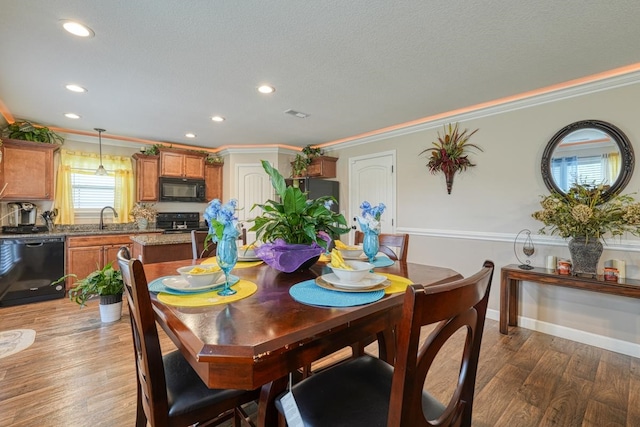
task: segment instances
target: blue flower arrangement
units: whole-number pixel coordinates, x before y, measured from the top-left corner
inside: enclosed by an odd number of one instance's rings
[[[363,232],[367,232],[369,230],[374,231],[379,230],[380,226],[380,218],[386,207],[383,203],[379,203],[377,206],[373,206],[367,201],[363,201],[359,208],[362,209],[362,214],[357,218]]]
[[[217,242],[221,241],[225,238],[236,238],[240,235],[238,228],[238,218],[235,213],[237,205],[237,199],[232,199],[224,205],[219,199],[213,199],[206,208],[203,216],[209,225],[209,232],[206,240],[213,240],[213,242]]]

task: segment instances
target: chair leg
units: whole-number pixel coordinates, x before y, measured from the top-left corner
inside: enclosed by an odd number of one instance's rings
[[[138,400],[136,414],[136,427],[146,427],[147,425],[147,419],[139,397],[138,396]]]

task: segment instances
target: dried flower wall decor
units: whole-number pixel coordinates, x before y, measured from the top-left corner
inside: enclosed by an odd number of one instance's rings
[[[433,147],[423,150],[420,154],[429,154],[429,159],[427,166],[433,175],[441,171],[445,174],[448,194],[451,194],[453,179],[456,172],[465,170],[476,165],[469,160],[470,149],[475,149],[483,151],[479,146],[469,143],[469,139],[480,129],[477,129],[469,133],[467,129],[460,133],[458,123],[444,125],[443,134],[438,133],[438,140],[432,143]]]

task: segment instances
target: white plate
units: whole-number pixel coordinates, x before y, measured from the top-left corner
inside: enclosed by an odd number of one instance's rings
[[[360,282],[354,283],[345,283],[341,282],[339,278],[333,273],[329,273],[321,276],[322,279],[328,283],[329,283],[337,288],[348,289],[366,289],[374,287],[388,279],[384,276],[372,273],[368,273]]]
[[[384,290],[392,284],[388,279],[377,285],[370,288],[362,288],[352,289],[340,288],[333,285],[325,281],[322,277],[316,277],[315,281],[317,285],[323,288],[334,291],[353,293],[354,292],[370,292],[380,290]]]
[[[173,276],[165,278],[162,281],[163,285],[171,289],[180,291],[185,292],[195,292],[208,289],[224,284],[225,280],[224,273],[214,282],[205,286],[193,287],[181,276]]]
[[[238,255],[238,261],[243,262],[258,261],[262,261],[261,258],[255,257],[246,257]]]

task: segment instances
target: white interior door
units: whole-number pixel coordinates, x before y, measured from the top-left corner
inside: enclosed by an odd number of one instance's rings
[[[268,176],[260,163],[253,164],[236,164],[236,194],[238,194],[238,206],[239,210],[238,215],[239,220],[244,223],[247,229],[254,225],[249,221],[261,214],[261,210],[257,208],[251,211],[251,207],[257,203],[263,204],[266,201],[273,198],[273,190]],[[255,241],[255,233],[247,232],[247,241],[251,242]]]
[[[365,200],[374,205],[384,202],[386,209],[381,218],[381,233],[395,233],[395,150],[362,156],[354,157],[349,159],[349,221],[362,213],[359,206]],[[357,222],[352,223],[359,229]],[[353,237],[349,240],[353,242]]]

